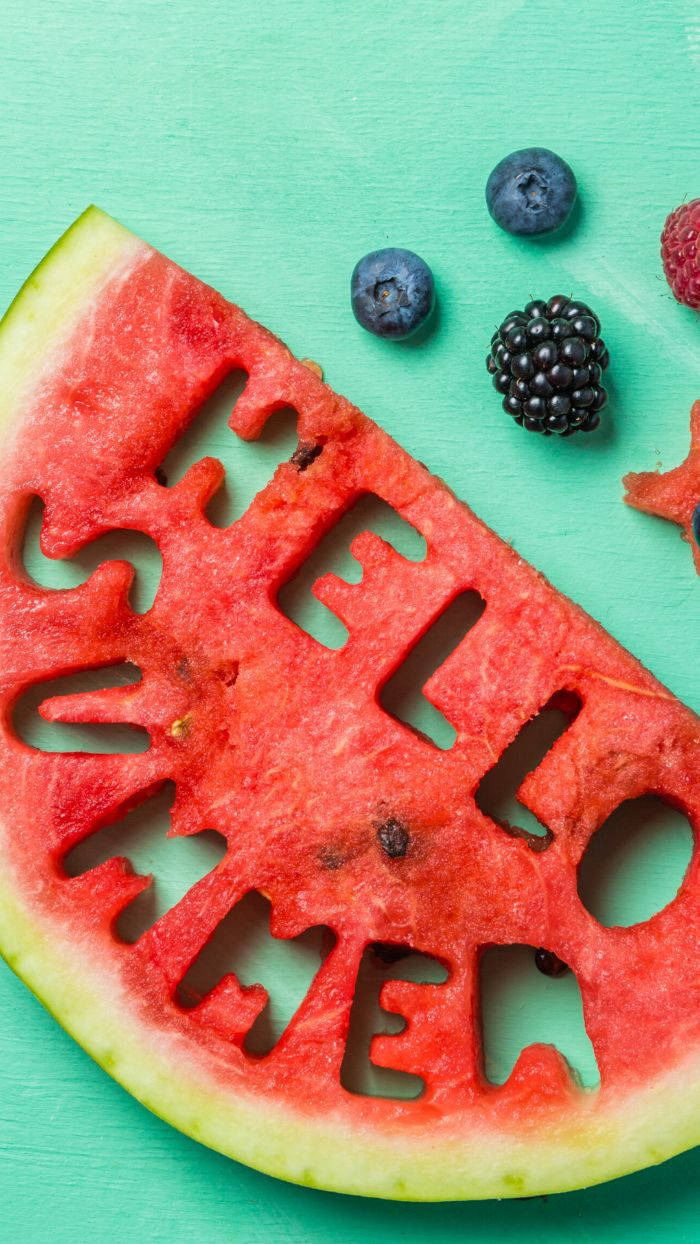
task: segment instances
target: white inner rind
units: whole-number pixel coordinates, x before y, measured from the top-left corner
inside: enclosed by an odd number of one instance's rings
[[[351,1127],[341,1112],[313,1116],[263,1096],[226,1089],[207,1066],[205,1053],[176,1033],[138,1019],[120,982],[116,959],[69,940],[24,898],[20,877],[14,877],[7,842],[10,830],[0,822],[0,950],[9,964],[74,1038],[118,1081],[151,1110],[197,1140],[265,1172],[295,1182],[349,1193],[408,1200],[437,1200],[536,1195],[587,1186],[661,1161],[700,1142],[700,1052],[635,1092],[590,1100],[548,1127],[522,1120],[520,1130],[480,1130],[457,1118],[420,1130],[395,1124],[384,1130],[362,1123]],[[129,269],[146,250],[145,245],[93,207],[68,231],[26,283],[0,326],[0,431],[18,425],[24,399],[36,390],[80,318],[88,314],[106,281]]]

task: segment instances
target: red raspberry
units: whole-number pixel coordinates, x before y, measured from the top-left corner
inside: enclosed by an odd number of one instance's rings
[[[696,310],[700,310],[700,198],[679,206],[667,217],[661,236],[661,253],[665,274],[673,294],[678,301]]]

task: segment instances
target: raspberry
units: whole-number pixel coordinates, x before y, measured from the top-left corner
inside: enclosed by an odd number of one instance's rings
[[[677,207],[667,218],[661,236],[661,255],[665,274],[672,292],[678,301],[696,310],[700,310],[700,256],[698,249],[700,234],[700,198]]]

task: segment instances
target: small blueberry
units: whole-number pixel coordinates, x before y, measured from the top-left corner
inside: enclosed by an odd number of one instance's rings
[[[351,302],[355,317],[362,326],[377,336],[398,340],[408,337],[424,324],[433,310],[435,299],[433,275],[427,264],[416,253],[400,248],[387,248],[367,254],[356,264],[351,277]]]
[[[559,228],[567,219],[575,201],[577,190],[575,176],[567,163],[553,152],[542,148],[527,148],[512,153],[503,159],[491,172],[486,187],[486,200],[489,212],[498,225],[506,231],[516,235],[537,235],[551,232]]]

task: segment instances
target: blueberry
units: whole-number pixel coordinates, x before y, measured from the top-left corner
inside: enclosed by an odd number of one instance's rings
[[[410,336],[428,319],[435,302],[434,284],[431,270],[422,259],[411,251],[399,248],[387,248],[368,254],[358,262],[353,271],[351,281],[351,302],[355,317],[362,326],[377,336],[398,340]]]
[[[694,509],[691,521],[693,535],[697,544],[700,545],[700,503],[698,503]]]
[[[491,172],[486,187],[486,200],[489,212],[498,225],[506,231],[516,235],[534,235],[552,232],[563,224],[569,215],[576,196],[576,180],[570,167],[556,154],[544,148],[526,148],[512,153],[503,159]]]

